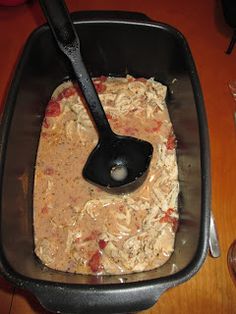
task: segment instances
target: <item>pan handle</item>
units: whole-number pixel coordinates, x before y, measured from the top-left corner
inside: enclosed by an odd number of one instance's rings
[[[114,288],[114,286],[110,287],[102,286],[86,288],[77,288],[72,285],[65,287],[55,285],[54,286],[42,287],[28,287],[37,298],[43,307],[48,310],[54,312],[76,314],[90,314],[97,313],[95,314],[127,313],[141,311],[151,307],[155,304],[161,295],[168,288],[162,285],[157,287],[156,285],[150,286],[133,286],[119,285],[119,287]]]

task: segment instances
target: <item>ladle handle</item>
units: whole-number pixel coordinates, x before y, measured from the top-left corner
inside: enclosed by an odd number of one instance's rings
[[[77,80],[87,103],[87,106],[93,119],[100,137],[107,137],[113,134],[106,116],[92,81],[83,62],[80,50],[80,41],[70,17],[68,10],[63,0],[40,0],[40,4],[42,8],[59,47],[62,51],[70,60]]]

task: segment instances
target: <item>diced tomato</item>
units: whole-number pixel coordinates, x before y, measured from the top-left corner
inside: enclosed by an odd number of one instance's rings
[[[94,83],[99,82],[105,82],[107,79],[107,77],[103,75],[102,76],[94,78],[93,81]]]
[[[47,214],[49,210],[47,206],[44,206],[41,210],[42,215],[43,214]]]
[[[138,129],[133,127],[128,127],[124,128],[124,130],[125,134],[130,135],[135,135],[136,133],[137,131],[138,133]]]
[[[170,223],[172,224],[172,228],[173,232],[176,232],[178,228],[178,223],[179,223],[177,218],[175,217],[170,216],[173,211],[175,211],[171,208],[169,208],[165,214],[160,220],[161,223]]]
[[[154,123],[154,127],[150,128],[145,128],[144,130],[149,133],[156,132],[158,132],[160,130],[162,123],[163,122],[159,121],[155,120]]]
[[[106,116],[108,120],[112,120],[112,118],[111,114],[107,113]]]
[[[172,208],[168,208],[168,210],[166,212],[167,215],[171,215],[174,211],[174,209]]]
[[[106,85],[102,84],[104,83],[100,81],[95,81],[94,84],[95,88],[98,93],[103,93],[106,89]]]
[[[138,78],[137,78],[134,80],[139,81],[145,83],[146,83],[147,79],[146,79],[142,77]]]
[[[69,98],[70,96],[75,95],[77,91],[75,87],[70,87],[66,88],[64,91],[63,89],[63,94],[65,98]]]
[[[66,88],[60,93],[59,94],[55,100],[56,101],[60,101],[64,98],[69,98],[71,96],[76,94],[77,92],[78,94],[78,91],[76,87],[72,86],[67,88]]]
[[[100,264],[101,254],[98,249],[92,256],[88,263],[89,267],[91,268],[92,272],[97,272],[100,268],[101,265]]]
[[[107,77],[103,75],[99,77],[100,81],[105,82],[107,79]]]
[[[100,249],[104,249],[106,247],[107,243],[105,240],[101,239],[100,239],[98,243]]]
[[[60,101],[64,98],[63,92],[59,93],[59,94],[55,100],[55,101],[59,102]]]
[[[175,218],[170,216],[166,214],[160,219],[161,224],[162,223],[172,223]]]
[[[45,117],[43,121],[43,127],[45,128],[49,128],[49,123],[47,118]]]
[[[55,117],[60,115],[61,111],[60,105],[57,101],[51,100],[50,100],[46,109],[46,111],[45,116],[48,117]]]
[[[49,175],[53,175],[54,171],[54,169],[49,167],[48,167],[44,170],[44,174]]]
[[[173,232],[176,232],[178,229],[179,224],[179,220],[176,218],[174,218],[172,224],[172,228]]]
[[[128,82],[131,82],[135,80],[133,77],[129,77],[128,80]]]
[[[166,146],[168,150],[173,150],[176,146],[176,140],[174,135],[172,134],[170,134],[167,141]]]
[[[162,125],[162,122],[161,121],[157,121],[156,119],[155,124],[155,125],[152,129],[152,131],[157,132],[159,131]]]

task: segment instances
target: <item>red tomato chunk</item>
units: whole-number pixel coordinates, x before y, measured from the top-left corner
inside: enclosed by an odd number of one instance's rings
[[[98,244],[100,248],[100,249],[104,249],[106,247],[107,243],[105,240],[101,239],[102,240],[99,240]]]
[[[42,214],[47,214],[49,210],[47,206],[46,206],[42,208],[41,211]]]
[[[100,262],[101,256],[101,254],[98,249],[92,256],[88,263],[89,267],[91,268],[92,272],[97,272],[101,267]]]
[[[124,130],[125,134],[128,135],[135,135],[138,131],[138,129],[133,127],[125,127]]]
[[[161,218],[160,221],[162,223],[173,223],[174,219],[177,219],[175,218],[170,216],[166,214],[166,215]]]
[[[75,92],[77,92],[75,87],[68,87],[70,88],[66,88],[63,92],[63,96],[66,98],[68,98],[73,95],[77,93]]]
[[[176,146],[176,140],[174,135],[172,134],[170,134],[167,141],[166,146],[168,150],[173,150]]]
[[[107,113],[106,114],[108,120],[112,120],[112,118],[111,114]]]
[[[99,82],[105,82],[107,79],[107,77],[103,75],[99,77],[98,77],[94,79],[93,78],[94,83]]]
[[[173,208],[169,208],[166,212],[167,215],[171,215],[174,211],[174,209]]]
[[[60,105],[57,101],[51,100],[50,100],[46,109],[46,111],[45,116],[48,117],[55,117],[60,115],[61,114],[61,110]]]
[[[56,101],[60,101],[64,98],[69,98],[69,97],[74,95],[78,93],[77,89],[75,88],[77,87],[69,87],[67,88],[66,88],[57,96]]]
[[[103,93],[106,89],[106,85],[105,85],[101,82],[95,81],[94,83],[96,91],[99,93]]]
[[[172,224],[172,228],[173,232],[176,232],[177,231],[179,222],[177,218],[176,217],[172,217],[171,215],[174,211],[174,209],[170,208],[166,211],[165,215],[160,219],[161,224],[162,223],[168,223]]]
[[[156,120],[155,123],[155,125],[152,130],[155,131],[159,131],[162,125],[162,121],[160,121]]]
[[[44,118],[43,123],[43,127],[45,128],[49,128],[49,123],[47,118]]]
[[[176,218],[174,218],[172,224],[172,228],[173,232],[175,232],[176,233],[178,229],[179,224],[179,220]]]
[[[138,78],[137,78],[134,80],[139,81],[145,83],[146,83],[147,79],[146,79],[142,77]]]

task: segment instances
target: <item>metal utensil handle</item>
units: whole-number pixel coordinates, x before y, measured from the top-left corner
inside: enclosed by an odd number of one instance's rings
[[[62,0],[40,0],[40,4],[43,10],[55,38],[59,47],[62,51],[70,60],[77,80],[87,103],[87,106],[97,128],[100,137],[107,137],[113,134],[98,96],[93,83],[83,62],[80,50],[80,41],[70,17],[68,10],[64,1]]]
[[[211,256],[216,258],[221,256],[219,255],[221,255],[219,242],[217,230],[213,214],[211,211],[210,223],[210,227],[209,244],[209,248]]]

